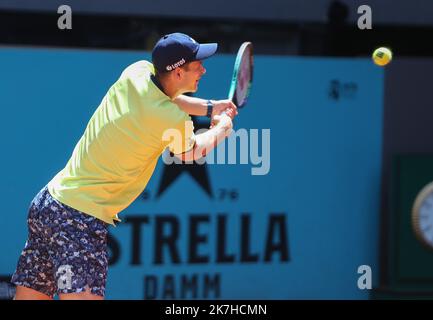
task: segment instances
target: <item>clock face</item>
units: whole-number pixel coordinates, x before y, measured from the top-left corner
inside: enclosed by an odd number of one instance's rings
[[[413,221],[413,225],[416,234],[418,238],[428,246],[433,249],[433,184],[429,184],[419,193],[415,201],[412,214]]]

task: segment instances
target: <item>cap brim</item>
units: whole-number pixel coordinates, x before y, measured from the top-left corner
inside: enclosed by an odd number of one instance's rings
[[[218,46],[218,44],[216,43],[210,43],[206,44],[201,44],[200,43],[199,48],[195,57],[196,60],[202,60],[210,57],[216,53]]]

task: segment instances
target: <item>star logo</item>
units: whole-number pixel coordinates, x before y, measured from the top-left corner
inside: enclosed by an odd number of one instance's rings
[[[194,164],[173,164],[169,165],[165,164],[164,165],[162,176],[159,185],[156,197],[158,200],[168,188],[183,174],[189,174],[198,185],[205,191],[209,198],[213,198],[213,194],[209,179],[206,163],[202,164],[192,163]],[[193,116],[192,119],[194,123],[194,127],[197,129],[209,128],[209,121],[199,121],[198,118]]]

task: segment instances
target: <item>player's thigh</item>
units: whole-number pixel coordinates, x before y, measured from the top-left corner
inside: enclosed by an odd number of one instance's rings
[[[40,292],[33,289],[22,286],[17,286],[16,289],[16,293],[14,299],[15,300],[52,300],[52,297]]]

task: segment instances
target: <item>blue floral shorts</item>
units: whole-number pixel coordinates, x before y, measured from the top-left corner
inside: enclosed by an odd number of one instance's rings
[[[31,203],[28,218],[28,238],[18,262],[17,268],[11,280],[12,284],[31,288],[52,297],[56,294],[77,293],[82,292],[89,288],[92,294],[104,296],[108,263],[107,240],[108,224],[94,217],[81,212],[61,203],[53,198],[45,186],[36,196]]]

